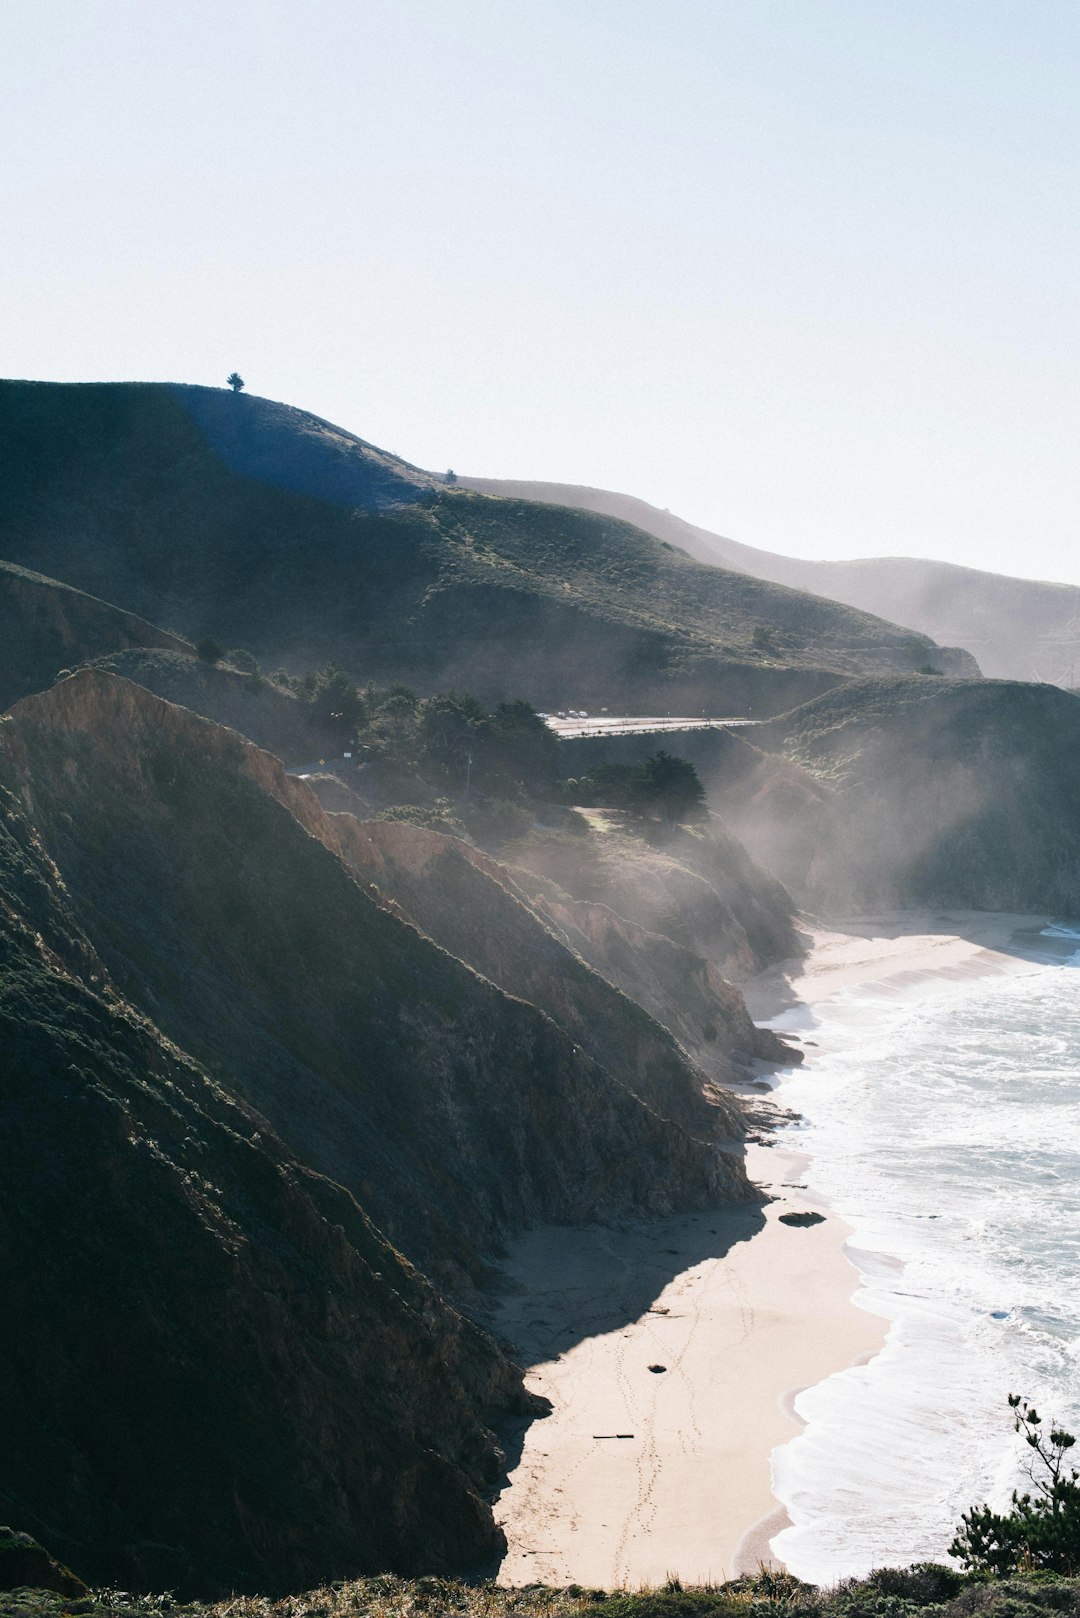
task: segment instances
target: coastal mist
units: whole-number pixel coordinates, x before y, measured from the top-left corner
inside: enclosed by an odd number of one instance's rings
[[[801,1116],[780,1137],[810,1159],[801,1178],[853,1227],[847,1250],[863,1277],[856,1303],[892,1322],[883,1352],[800,1393],[795,1404],[806,1430],[773,1453],[774,1488],[793,1523],[772,1540],[774,1554],[801,1578],[820,1583],[925,1559],[943,1560],[962,1512],[983,1499],[1004,1508],[1013,1486],[1024,1486],[1023,1453],[1011,1430],[1006,1396],[1018,1392],[1076,1433],[1080,1426],[1080,928],[1068,923],[1022,939],[1024,959],[1013,972],[864,987],[779,1018],[774,1026],[800,1031],[808,1042],[806,1067],[784,1077],[775,1098]]]

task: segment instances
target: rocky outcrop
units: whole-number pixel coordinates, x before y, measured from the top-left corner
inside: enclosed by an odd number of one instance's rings
[[[753,1025],[740,991],[702,957],[662,935],[648,931],[603,905],[570,898],[552,883],[522,869],[517,878],[535,908],[545,915],[572,949],[672,1032],[710,1078],[723,1085],[747,1077],[743,1066],[747,1059],[788,1064],[802,1059],[769,1030]]]
[[[289,692],[258,676],[170,652],[130,650],[86,660],[86,666],[115,674],[139,684],[165,700],[187,708],[233,730],[288,762],[306,763],[315,759],[331,739],[320,735],[310,707]],[[340,751],[340,740],[334,743],[335,753]]]
[[[454,1312],[375,1229],[349,1193],[296,1159],[261,1116],[229,1095],[226,1071],[213,1078],[119,993],[25,811],[25,794],[0,789],[0,1340],[4,1514],[36,1531],[93,1582],[212,1595],[235,1589],[283,1590],[357,1571],[462,1569],[498,1552],[500,1539],[485,1499],[501,1468],[489,1422],[529,1407],[519,1376],[489,1339]]]
[[[5,1592],[25,1588],[48,1590],[69,1598],[85,1597],[88,1593],[87,1586],[67,1568],[55,1561],[31,1535],[0,1525],[0,1591]]]

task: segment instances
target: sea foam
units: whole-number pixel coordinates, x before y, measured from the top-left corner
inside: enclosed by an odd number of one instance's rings
[[[1006,1404],[1010,1391],[1023,1394],[1080,1432],[1080,949],[1080,926],[1056,923],[1028,945],[1035,958],[1014,974],[931,980],[917,989],[854,989],[809,1012],[789,1014],[774,1026],[814,1029],[805,1067],[784,1077],[776,1098],[802,1116],[785,1131],[784,1143],[811,1156],[805,1179],[854,1229],[847,1248],[862,1277],[855,1302],[891,1322],[886,1346],[875,1358],[801,1392],[795,1404],[806,1430],[773,1454],[774,1489],[794,1524],[771,1541],[774,1552],[798,1576],[820,1583],[914,1560],[943,1559],[964,1509],[986,1499],[1001,1508],[1024,1478]]]

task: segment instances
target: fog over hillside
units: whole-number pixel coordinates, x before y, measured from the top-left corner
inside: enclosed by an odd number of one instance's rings
[[[534,500],[599,512],[624,519],[700,560],[846,604],[909,626],[943,644],[958,646],[973,654],[985,676],[1074,685],[1080,658],[1080,587],[1007,576],[935,560],[905,557],[873,557],[848,561],[807,560],[764,551],[713,533],[632,496],[580,485],[462,476],[458,481],[466,487],[506,498]]]

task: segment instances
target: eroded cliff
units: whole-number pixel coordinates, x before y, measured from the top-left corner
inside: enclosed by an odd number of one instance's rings
[[[356,1192],[382,1229],[414,1259],[454,1286],[484,1274],[484,1254],[508,1231],[537,1220],[578,1220],[704,1204],[717,1197],[747,1193],[741,1160],[664,1118],[536,1008],[506,994],[374,901],[328,845],[325,812],[303,784],[286,776],[278,762],[234,735],[113,676],[87,671],[16,707],[0,726],[0,774],[21,794],[101,953],[124,992],[171,1037],[216,1070],[265,1115],[303,1159]]]
[[[484,1498],[501,1466],[489,1422],[529,1406],[518,1375],[488,1338],[451,1309],[377,1231],[348,1193],[295,1158],[260,1116],[227,1093],[228,1072],[212,1077],[120,994],[75,913],[77,906],[18,799],[0,786],[0,1398],[5,1413],[0,1490],[6,1516],[37,1529],[92,1581],[211,1594],[236,1589],[282,1589],[359,1570],[465,1568],[496,1552],[500,1540]]]

